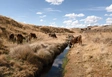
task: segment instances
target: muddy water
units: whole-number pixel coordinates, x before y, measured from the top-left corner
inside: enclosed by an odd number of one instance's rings
[[[45,72],[47,73],[41,76],[42,77],[62,77],[62,69],[63,71],[62,67],[63,59],[64,59],[66,54],[67,54],[69,47],[67,47],[60,55],[56,57],[56,60],[55,58],[53,65],[52,63],[51,69],[49,66],[50,70],[47,72]]]

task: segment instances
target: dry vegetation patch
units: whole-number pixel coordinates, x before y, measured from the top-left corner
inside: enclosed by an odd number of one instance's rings
[[[8,76],[15,77],[32,77],[36,76],[39,72],[37,72],[38,70],[43,69],[43,65],[41,61],[40,63],[40,58],[42,59],[42,58],[46,60],[53,61],[49,58],[53,58],[48,54],[50,54],[54,55],[54,53],[59,53],[60,47],[60,45],[55,45],[53,44],[59,43],[63,43],[64,41],[68,39],[66,37],[70,34],[74,34],[72,35],[76,36],[80,34],[82,35],[82,41],[83,45],[81,46],[80,47],[77,43],[74,47],[75,48],[71,48],[67,56],[68,58],[68,63],[65,69],[68,71],[65,73],[65,77],[112,77],[112,35],[112,27],[107,25],[103,27],[97,27],[99,26],[91,27],[91,30],[89,30],[81,32],[81,29],[79,28],[75,28],[71,29],[61,28],[46,26],[38,26],[30,24],[21,23],[14,20],[10,18],[3,16],[0,15],[0,77],[10,77]],[[9,41],[9,34],[12,34],[10,33],[18,34],[22,34],[23,36],[27,36],[31,33],[35,33],[37,37],[37,39],[32,39],[32,40],[28,42],[24,41],[21,46],[16,43],[12,43],[14,42]],[[58,38],[54,39],[51,36],[50,38],[48,33],[56,33],[57,37]],[[51,50],[49,50],[53,48],[51,47],[57,47],[56,51],[58,51],[58,52],[54,52]],[[48,55],[43,55],[44,51]],[[41,55],[41,57],[37,57],[39,55]],[[51,46],[50,47],[46,48],[47,46]],[[47,49],[45,51],[44,47],[45,48]],[[40,52],[38,51],[39,49],[40,51]],[[10,49],[11,47],[11,51]]]
[[[44,61],[49,60],[49,62],[52,62],[51,58],[53,57],[49,56],[50,54],[54,55],[54,51],[53,51],[49,49],[50,47],[48,49],[44,49],[47,47],[45,46],[51,46],[51,44],[61,43],[65,42],[65,35],[63,35],[63,34],[67,33],[71,33],[72,31],[68,29],[64,28],[51,27],[47,26],[39,26],[31,24],[27,24],[18,22],[8,17],[0,15],[0,77],[33,77],[37,76],[37,75],[42,68],[43,70],[43,63],[39,60],[42,60],[42,58],[45,63],[47,63]],[[18,34],[24,35],[22,36],[26,37],[31,33],[35,33],[37,37],[36,39],[32,39],[29,41],[28,41],[24,39],[22,44],[18,44],[17,41],[15,42],[9,40],[9,35],[12,34],[14,34],[16,36]],[[49,33],[53,33],[51,32],[55,32],[58,38],[56,39],[49,37]],[[48,54],[49,55],[44,55],[44,54]],[[62,34],[59,33],[64,33]],[[45,58],[48,57],[50,58]],[[55,47],[54,45],[53,47]],[[39,56],[41,57],[38,57]]]
[[[112,50],[111,52],[112,45],[111,41],[112,37],[110,32],[101,33],[97,32],[99,33],[83,33],[83,36],[81,37],[85,37],[83,39],[83,44],[84,45],[80,46],[77,44],[73,47],[75,48],[71,48],[67,56],[69,61],[68,62],[65,69],[66,69],[67,72],[65,73],[64,77],[105,77],[103,76],[107,77],[111,77],[112,75]]]

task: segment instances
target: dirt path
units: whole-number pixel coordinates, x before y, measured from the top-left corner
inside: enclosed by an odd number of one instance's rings
[[[112,77],[112,50],[111,52],[112,48],[112,43],[109,39],[107,44],[106,42],[105,44],[106,39],[110,38],[108,37],[106,37],[102,39],[101,36],[99,36],[100,35],[95,36],[94,37],[89,34],[89,36],[87,36],[83,35],[83,45],[81,46],[78,44],[77,44],[72,48],[70,50],[67,56],[68,58],[68,62],[65,68],[66,71],[64,77]],[[100,39],[97,40],[97,37],[98,36]]]

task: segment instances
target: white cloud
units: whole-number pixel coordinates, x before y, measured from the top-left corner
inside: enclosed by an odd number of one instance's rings
[[[41,18],[45,18],[47,16],[45,15],[41,16],[39,17]]]
[[[45,0],[45,1],[54,5],[58,5],[63,4],[61,3],[65,0]]]
[[[79,14],[71,13],[70,14],[66,14],[65,17],[72,18],[73,18],[73,19],[77,17],[81,17],[86,16],[82,13]]]
[[[80,21],[76,20],[74,21],[73,21],[71,25],[74,26],[74,25],[78,25],[80,23],[78,22]]]
[[[43,19],[40,19],[40,22],[43,22]]]
[[[112,18],[107,18],[106,20],[106,24],[112,24]]]
[[[84,21],[85,24],[90,24],[91,25],[96,24],[99,20],[103,19],[101,17],[93,16],[88,16],[88,17],[80,21]]]
[[[42,12],[38,12],[35,14],[44,14]]]
[[[73,13],[68,13],[70,14],[65,14],[65,17],[71,18],[68,20],[66,20],[62,23],[66,24],[66,28],[81,27],[85,27],[86,26],[82,24],[77,20],[76,19],[77,17],[81,17],[86,16],[82,13],[77,14]]]
[[[106,14],[103,16],[112,16],[112,14]]]
[[[73,21],[71,20],[67,20],[63,22],[63,23],[67,25],[71,25]]]
[[[56,10],[52,8],[46,8],[43,10],[50,12],[62,12],[60,10]]]
[[[85,25],[78,22],[80,21],[77,20],[73,21],[75,20],[67,20],[62,23],[66,24],[66,26],[64,27],[68,28],[81,27],[85,27]]]
[[[93,16],[89,16],[84,19],[78,20],[69,19],[71,20],[66,20],[62,23],[66,24],[66,27],[69,28],[78,27],[82,28],[83,27],[92,26],[98,24],[97,22],[102,19],[101,17]],[[79,17],[80,17],[80,16],[79,15]]]
[[[112,3],[110,6],[106,7],[107,12],[112,12]]]
[[[50,26],[58,27],[57,26],[55,22],[53,22],[49,24],[51,25]]]

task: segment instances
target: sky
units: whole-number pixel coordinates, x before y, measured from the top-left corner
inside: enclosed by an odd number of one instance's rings
[[[30,24],[32,24],[42,26],[52,26],[56,27],[73,28],[83,28],[89,26],[93,26],[98,25],[100,26],[105,25],[112,24],[112,0],[0,0],[0,15],[6,16],[11,18],[19,22]]]

